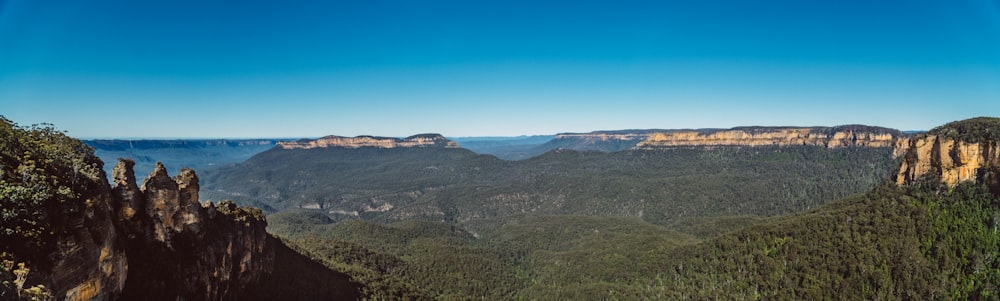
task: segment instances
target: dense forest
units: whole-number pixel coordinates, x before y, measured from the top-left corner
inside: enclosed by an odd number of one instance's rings
[[[274,149],[257,155],[243,163],[205,173],[203,191],[207,198],[228,198],[275,212],[291,208],[310,208],[325,212],[334,220],[360,219],[385,223],[414,219],[450,222],[474,231],[487,230],[494,221],[523,213],[618,216],[637,217],[654,224],[672,227],[689,227],[705,217],[725,218],[730,221],[751,220],[737,217],[763,217],[803,211],[842,197],[863,193],[889,177],[896,164],[889,148],[850,147],[833,149],[817,146],[757,147],[679,148],[652,150],[634,150],[611,153],[557,150],[523,161],[506,161],[460,149],[348,149],[340,148],[297,150]]]
[[[930,178],[918,186],[900,187],[887,183],[864,195],[842,199],[807,212],[759,220],[752,225],[716,237],[700,238],[632,218],[567,215],[527,215],[515,217],[477,238],[447,223],[408,221],[385,225],[362,221],[333,222],[317,212],[301,211],[272,215],[273,230],[327,262],[332,268],[348,266],[359,275],[380,275],[382,285],[416,287],[438,300],[490,299],[591,300],[682,299],[822,299],[834,296],[846,299],[996,299],[1000,285],[1000,233],[996,232],[1000,213],[1000,200],[980,183],[966,183],[951,189]],[[394,291],[384,287],[379,291]]]

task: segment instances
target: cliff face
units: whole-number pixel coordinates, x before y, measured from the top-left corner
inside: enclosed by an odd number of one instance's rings
[[[396,138],[365,136],[350,137],[328,136],[313,140],[306,140],[290,142],[279,142],[278,146],[284,149],[300,149],[329,148],[333,147],[352,148],[370,147],[383,148],[433,147],[458,148],[458,144],[438,134],[420,134],[401,139]]]
[[[789,146],[800,145],[821,146],[832,148],[853,146],[868,147],[894,147],[900,135],[889,132],[870,132],[847,129],[840,130],[833,128],[771,128],[761,129],[752,130],[735,129],[712,132],[696,131],[681,131],[653,133],[646,140],[639,143],[636,147],[644,149],[653,148],[693,146]]]
[[[68,232],[55,238],[61,243],[55,244],[56,249],[48,255],[53,265],[50,269],[40,271],[51,281],[49,286],[53,291],[55,297],[67,300],[101,300],[112,299],[120,296],[125,283],[128,264],[122,238],[113,222],[113,213],[111,209],[112,196],[110,195],[107,182],[102,179],[89,179],[80,185],[88,187],[85,192],[86,200],[81,203],[67,202],[60,208],[61,214],[55,217],[54,223],[67,225]]]
[[[924,135],[910,140],[901,166],[895,180],[900,185],[914,182],[923,175],[929,173],[940,177],[944,183],[953,186],[963,181],[982,179],[988,181],[991,188],[995,193],[1000,193],[1000,159],[1000,144],[996,141],[985,141],[977,143],[972,143],[934,135]]]

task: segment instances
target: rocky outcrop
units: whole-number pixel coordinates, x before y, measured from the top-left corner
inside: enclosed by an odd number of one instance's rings
[[[346,274],[335,272],[287,247],[279,240],[266,233],[266,222],[262,212],[255,208],[240,208],[229,200],[216,204],[199,202],[199,179],[193,170],[186,169],[172,179],[159,163],[141,185],[137,185],[131,160],[121,159],[115,167],[113,189],[98,171],[92,178],[80,183],[82,202],[62,202],[50,223],[66,229],[48,241],[40,242],[54,247],[47,255],[14,253],[16,260],[34,259],[26,286],[41,285],[56,298],[68,300],[313,300],[322,299],[353,300],[359,298],[359,286]],[[291,281],[298,273],[307,273],[311,278]]]
[[[131,160],[121,160],[114,171],[116,185],[113,196],[122,232],[126,234],[126,253],[129,268],[123,292],[124,299],[167,300],[221,300],[238,298],[239,293],[269,274],[274,265],[274,249],[267,245],[266,222],[260,210],[249,208],[237,208],[232,202],[224,202],[216,206],[210,203],[199,204],[197,175],[191,169],[184,169],[176,178],[170,178],[162,164],[158,164],[141,185],[136,185]]]
[[[946,184],[952,186],[964,181],[977,180],[986,180],[994,192],[1000,192],[1000,162],[1000,144],[996,141],[984,141],[977,143],[972,143],[935,135],[925,135],[909,140],[909,144],[899,171],[895,179],[897,184],[908,184],[918,180],[922,176],[929,174],[939,177]]]
[[[411,136],[406,138],[397,138],[366,136],[348,137],[332,136],[328,136],[313,140],[303,140],[291,142],[279,142],[278,146],[284,149],[342,148],[360,148],[364,147],[385,148],[406,148],[429,147],[458,148],[458,144],[438,134],[423,134]]]
[[[736,128],[728,130],[673,131],[653,133],[646,140],[639,143],[635,148],[644,149],[698,146],[794,146],[798,145],[817,146],[832,148],[855,146],[862,147],[894,147],[902,135],[897,131],[878,128],[858,126],[843,126],[830,128],[821,127],[803,128]]]

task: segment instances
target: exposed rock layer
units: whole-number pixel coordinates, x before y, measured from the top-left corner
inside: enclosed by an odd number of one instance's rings
[[[875,132],[859,131],[848,129],[839,130],[835,128],[768,128],[753,130],[734,129],[711,132],[699,131],[677,131],[652,133],[646,140],[639,143],[636,148],[645,148],[679,147],[688,146],[793,146],[798,145],[821,146],[830,148],[854,146],[867,147],[894,147],[900,135],[892,132]]]
[[[970,143],[934,135],[925,135],[910,140],[901,166],[896,178],[897,184],[907,184],[915,181],[925,174],[931,174],[939,177],[946,184],[953,186],[963,181],[978,180],[987,180],[992,190],[1000,193],[1000,164],[1000,143],[993,141],[986,141],[978,143]]]
[[[284,149],[300,149],[329,148],[333,147],[352,148],[370,147],[383,148],[433,147],[458,148],[458,144],[438,134],[422,134],[408,137],[403,139],[397,138],[366,136],[348,137],[332,136],[328,136],[313,140],[303,140],[291,142],[279,142],[278,146]]]

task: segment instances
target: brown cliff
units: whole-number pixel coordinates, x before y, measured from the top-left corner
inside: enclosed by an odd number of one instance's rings
[[[895,147],[896,143],[902,136],[900,132],[893,130],[861,126],[842,126],[830,128],[823,127],[801,128],[736,128],[727,130],[671,131],[660,132],[651,134],[646,140],[639,143],[635,148],[644,149],[697,146],[794,146],[798,145],[821,146],[831,148],[855,146],[862,147]]]
[[[896,183],[901,185],[915,182],[922,176],[929,173],[934,176],[940,177],[941,181],[950,186],[954,186],[963,181],[981,180],[987,180],[990,187],[996,193],[1000,193],[1000,177],[995,176],[1000,174],[1000,143],[993,141],[985,141],[977,143],[971,143],[934,135],[925,135],[911,140],[896,178]]]
[[[986,183],[995,194],[1000,194],[1000,118],[980,117],[948,123],[911,139],[907,143],[904,159],[894,181],[900,185],[913,183],[926,176],[938,178],[946,185],[954,186],[963,181],[981,181]]]
[[[328,136],[313,140],[303,140],[291,142],[278,142],[278,146],[284,149],[298,149],[331,148],[337,147],[344,148],[359,148],[364,147],[387,148],[437,147],[452,148],[459,148],[458,144],[438,134],[422,134],[412,136],[405,138],[397,138],[366,136],[348,137],[332,136]]]

